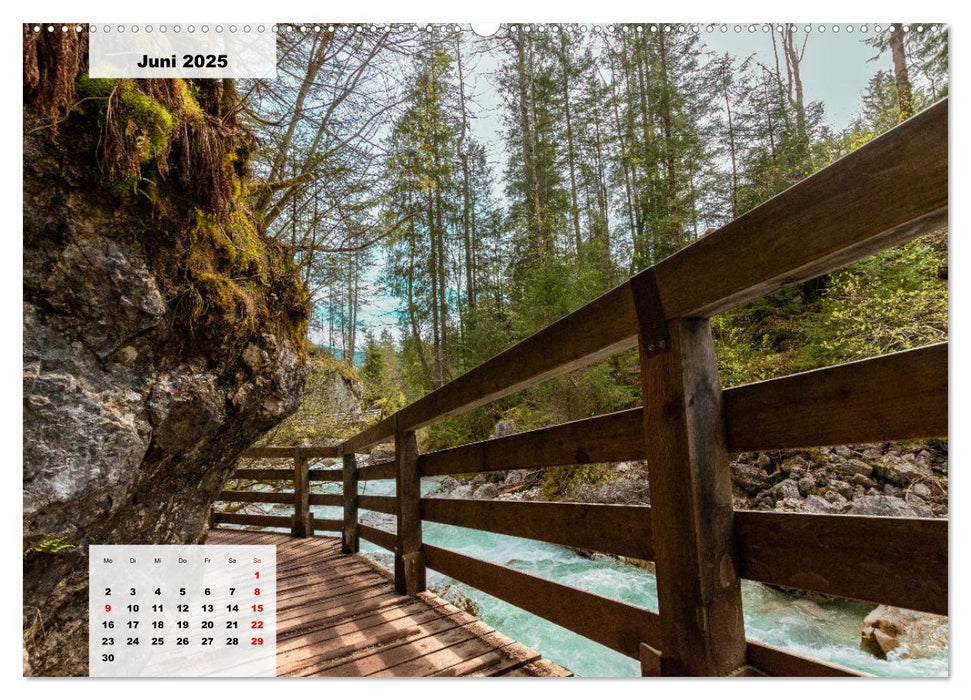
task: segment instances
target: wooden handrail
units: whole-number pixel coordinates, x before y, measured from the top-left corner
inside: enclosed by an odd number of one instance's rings
[[[727,453],[947,436],[947,343],[722,390],[707,317],[906,241],[946,223],[948,199],[947,132],[948,108],[946,99],[740,217],[334,448],[254,448],[244,456],[266,458],[343,458],[343,469],[239,469],[232,478],[291,481],[296,491],[274,494],[222,493],[226,501],[344,505],[344,520],[317,521],[309,531],[340,528],[345,552],[357,551],[359,537],[394,552],[397,590],[411,594],[424,589],[425,565],[638,659],[645,672],[665,674],[736,674],[752,666],[765,673],[787,675],[865,675],[746,639],[741,615],[740,578],[947,615],[947,522],[941,520],[733,511]],[[640,351],[643,407],[419,455],[413,431],[437,420],[466,411],[636,345]],[[643,559],[657,559],[660,614],[421,542],[422,519]],[[647,459],[653,507],[420,498],[418,477]],[[395,459],[358,468],[354,454],[388,438],[396,441]],[[397,516],[394,534],[358,523],[358,507]],[[396,478],[396,497],[358,496],[358,481]],[[288,518],[215,513],[212,522],[278,526]],[[310,481],[342,481],[343,495],[308,494]]]

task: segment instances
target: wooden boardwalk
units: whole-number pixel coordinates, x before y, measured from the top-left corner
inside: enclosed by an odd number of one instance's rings
[[[342,555],[339,539],[326,537],[296,538],[283,534],[223,529],[213,529],[205,543],[277,545],[277,676],[566,676],[569,672],[427,591],[414,597],[397,594],[390,574],[360,554]]]

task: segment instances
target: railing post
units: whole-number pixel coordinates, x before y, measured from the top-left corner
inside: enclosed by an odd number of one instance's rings
[[[309,502],[310,489],[308,460],[302,456],[299,447],[294,447],[294,512],[291,533],[293,537],[306,537],[313,536],[313,528],[310,511]]]
[[[733,672],[746,663],[746,646],[734,535],[731,481],[717,364],[708,319],[678,318],[665,322],[653,276],[632,288],[639,321],[639,343],[646,443],[650,485],[652,537],[655,556],[661,632],[659,668],[662,675],[723,675]],[[653,661],[644,668],[656,667]]]
[[[422,529],[420,511],[420,476],[418,470],[418,449],[415,431],[401,432],[395,425],[396,503],[397,529],[395,555],[395,588],[399,593],[413,595],[426,589],[424,555],[422,551]]]
[[[359,551],[358,515],[358,470],[355,453],[343,454],[343,522],[342,551],[346,554],[354,553]]]

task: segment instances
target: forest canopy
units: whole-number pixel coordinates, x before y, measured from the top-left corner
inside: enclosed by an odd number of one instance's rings
[[[753,35],[751,55],[715,52],[692,26],[631,24],[606,27],[563,25],[506,25],[490,39],[451,27],[375,26],[281,27],[278,38],[279,78],[240,84],[239,120],[257,137],[249,202],[261,227],[292,249],[315,304],[310,338],[361,369],[370,400],[389,412],[423,395],[769,198],[948,95],[947,31],[939,25],[889,25],[842,40],[865,43],[876,68],[847,127],[834,129],[825,104],[806,93],[804,72],[818,41],[800,25],[783,24]],[[723,380],[730,385],[941,340],[947,335],[947,238],[943,231],[714,319]],[[498,414],[513,416],[526,427],[628,407],[637,403],[636,361],[623,354],[601,365],[550,383],[440,427],[436,442],[484,436]]]

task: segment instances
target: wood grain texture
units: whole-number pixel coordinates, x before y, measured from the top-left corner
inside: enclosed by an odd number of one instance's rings
[[[770,676],[795,677],[849,677],[870,676],[868,674],[838,665],[825,662],[759,642],[750,639],[747,644],[747,659],[749,664]]]
[[[653,559],[652,541],[649,506],[642,506],[541,502],[424,498],[421,502],[423,520],[465,527],[646,560]]]
[[[228,480],[278,481],[287,481],[292,482],[293,478],[293,473],[292,469],[274,469],[255,468],[251,469],[238,469],[233,472]]]
[[[480,676],[484,675],[567,676],[569,672],[429,592],[406,598],[395,593],[388,573],[360,555],[342,555],[339,540],[327,537],[299,539],[274,534],[218,529],[210,532],[205,544],[268,544],[277,546],[277,674],[283,676]]]
[[[396,538],[395,533],[390,532],[362,524],[359,524],[358,529],[360,538],[364,539],[385,549],[394,552],[396,544]]]
[[[707,319],[677,319],[669,323],[670,351],[651,357],[641,348],[641,376],[651,501],[651,517],[660,615],[661,643],[650,645],[660,649],[662,675],[727,675],[745,664],[745,643],[740,586],[735,559],[731,480],[722,414],[721,394],[715,354]]]
[[[256,526],[286,528],[289,530],[292,524],[292,517],[288,516],[279,516],[255,514],[229,513],[216,511],[212,515],[212,522],[217,525],[220,524],[230,524]]]
[[[643,459],[643,422],[641,409],[632,409],[596,417],[424,454],[418,459],[422,476],[439,476],[451,474],[463,474],[560,465],[568,465]]]
[[[343,473],[341,469],[310,469],[308,475],[309,480],[313,482],[332,482],[341,483],[343,480]]]
[[[943,343],[733,388],[724,393],[725,415],[729,449],[734,452],[873,442],[946,436],[948,431],[948,343]]]
[[[363,481],[389,479],[394,479],[396,476],[396,463],[393,461],[382,462],[359,468],[357,477],[359,481]]]
[[[310,506],[311,505],[338,507],[343,505],[343,497],[339,494],[319,494],[311,493],[309,497]]]
[[[375,511],[391,515],[395,515],[397,511],[396,497],[380,496],[374,496],[360,495],[358,498],[360,507],[368,510]]]
[[[397,518],[397,530],[395,552],[395,587],[398,592],[413,595],[426,589],[425,568],[422,550],[422,527],[420,509],[420,478],[418,470],[418,450],[417,439],[414,431],[399,432],[395,434],[396,480],[395,514]]]
[[[948,198],[948,102],[943,100],[668,258],[654,266],[666,317],[710,316],[768,294],[790,284],[804,281],[946,225]]]
[[[426,544],[425,551],[427,566],[445,575],[458,580],[635,659],[639,657],[640,642],[656,643],[659,637],[657,614],[649,610],[618,601],[492,563]]]
[[[275,446],[267,447],[249,448],[242,453],[241,457],[246,459],[255,458],[265,459],[270,458],[274,458],[281,459],[294,457],[295,446]],[[326,447],[299,447],[303,456],[310,459],[323,458],[336,458],[341,456],[340,447],[336,446]]]
[[[346,554],[354,553],[359,551],[359,517],[358,470],[355,454],[350,453],[343,456],[343,480],[342,484],[343,518],[342,552]]]
[[[257,492],[245,491],[225,490],[219,493],[218,501],[225,502],[241,502],[256,503],[279,504],[288,504],[292,505],[294,502],[294,492]]]
[[[312,518],[312,532],[317,533],[327,532],[334,533],[341,533],[343,526],[343,520],[339,519]]]
[[[313,536],[314,526],[311,522],[311,516],[309,498],[310,494],[309,463],[308,459],[302,455],[300,448],[295,448],[294,469],[294,515],[291,533],[295,538]]]
[[[791,513],[738,511],[735,518],[740,576],[748,579],[944,615],[948,615],[948,524],[947,520]]]

